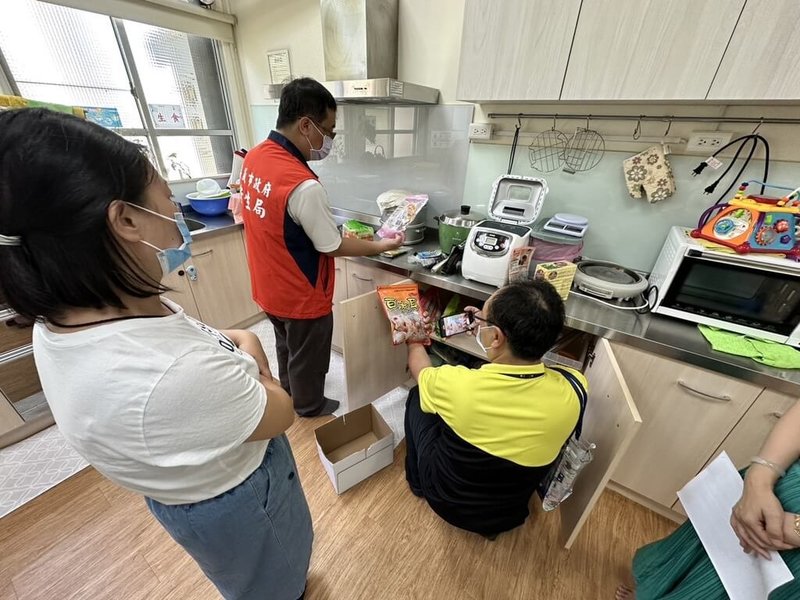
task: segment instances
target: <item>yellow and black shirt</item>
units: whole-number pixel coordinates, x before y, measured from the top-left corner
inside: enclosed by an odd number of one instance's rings
[[[440,434],[425,456],[419,456],[424,495],[433,509],[448,522],[465,529],[489,535],[510,529],[523,523],[528,515],[528,503],[538,484],[548,472],[565,442],[575,429],[580,413],[580,400],[574,387],[563,373],[540,364],[523,366],[489,363],[478,369],[447,366],[423,369],[419,376],[420,404],[422,411],[438,415],[442,422]],[[588,382],[580,372],[563,368],[586,391]]]

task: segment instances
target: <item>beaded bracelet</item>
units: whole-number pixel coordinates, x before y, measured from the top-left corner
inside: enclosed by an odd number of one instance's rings
[[[785,476],[786,471],[776,464],[763,458],[759,456],[755,456],[750,459],[750,464],[757,464],[768,467],[776,473],[781,477]]]

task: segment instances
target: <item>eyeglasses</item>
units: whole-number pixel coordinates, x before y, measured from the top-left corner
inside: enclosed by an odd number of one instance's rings
[[[467,317],[471,326],[477,321],[488,326],[496,326],[495,324],[488,320],[483,317],[478,316],[476,313],[468,312]]]
[[[321,131],[325,135],[329,136],[332,140],[336,138],[337,133],[333,129],[329,129],[323,126],[322,124],[315,121],[309,118]]]

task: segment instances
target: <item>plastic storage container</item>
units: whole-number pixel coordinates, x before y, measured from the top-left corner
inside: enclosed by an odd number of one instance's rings
[[[531,237],[531,244],[535,249],[533,257],[535,263],[562,261],[574,262],[582,253],[584,239],[544,230],[544,225],[551,217],[545,217],[536,222],[532,228]]]

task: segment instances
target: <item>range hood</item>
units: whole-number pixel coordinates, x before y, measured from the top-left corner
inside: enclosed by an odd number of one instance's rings
[[[328,88],[339,103],[356,104],[378,103],[383,104],[437,104],[439,95],[438,89],[397,80],[398,48],[398,18],[399,0],[320,0],[326,80],[322,83]],[[264,87],[270,97],[276,98],[280,96],[281,84]]]

